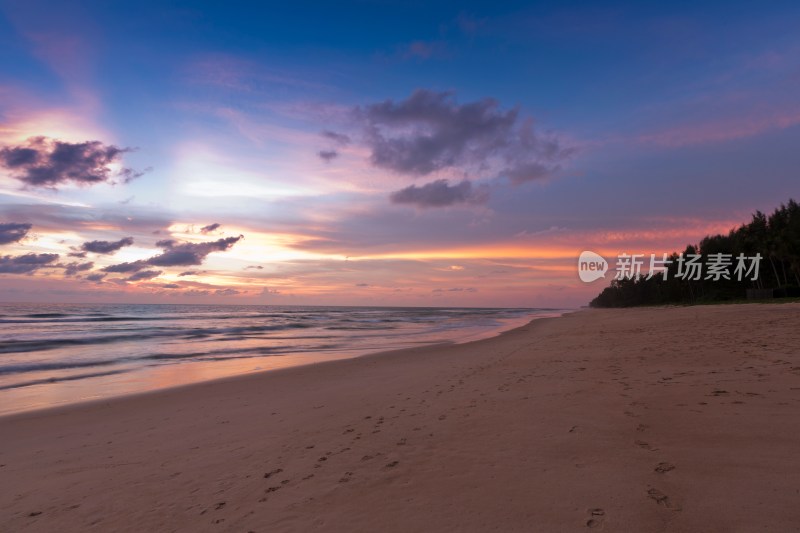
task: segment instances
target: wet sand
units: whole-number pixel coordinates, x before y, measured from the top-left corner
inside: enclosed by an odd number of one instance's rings
[[[118,399],[0,418],[0,529],[11,531],[587,531],[793,531],[800,523],[800,303],[582,311],[559,318],[539,320],[495,338],[459,345],[421,348],[221,380]]]

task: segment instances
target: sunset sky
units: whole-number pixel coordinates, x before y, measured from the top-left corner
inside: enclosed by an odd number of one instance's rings
[[[361,1],[355,2],[78,2],[0,1],[0,301],[568,307],[586,304],[604,285],[580,283],[575,264],[582,249],[606,254],[671,252],[747,220],[755,209],[769,211],[800,192],[800,3],[736,3],[478,2]]]

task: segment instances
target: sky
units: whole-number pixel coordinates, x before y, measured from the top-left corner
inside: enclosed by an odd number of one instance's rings
[[[567,307],[585,305],[611,278],[588,284],[577,279],[577,256],[585,249],[605,255],[672,252],[748,220],[755,210],[770,211],[798,193],[800,158],[800,4],[793,2],[436,2],[425,1],[290,2],[0,1],[0,302],[224,303],[228,304]]]

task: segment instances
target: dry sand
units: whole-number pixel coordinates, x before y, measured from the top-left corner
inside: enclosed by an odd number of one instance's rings
[[[591,310],[536,322],[493,339],[462,345],[419,349],[277,371],[107,401],[2,418],[0,422],[0,526],[3,531],[541,531],[545,532],[597,530],[643,532],[797,531],[800,524],[800,304],[620,310]]]

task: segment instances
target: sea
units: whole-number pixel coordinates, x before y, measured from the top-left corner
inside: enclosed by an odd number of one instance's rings
[[[136,393],[219,378],[418,346],[466,342],[493,336],[538,318],[558,316],[566,310],[552,309],[265,306],[102,304],[0,304],[0,415]]]

